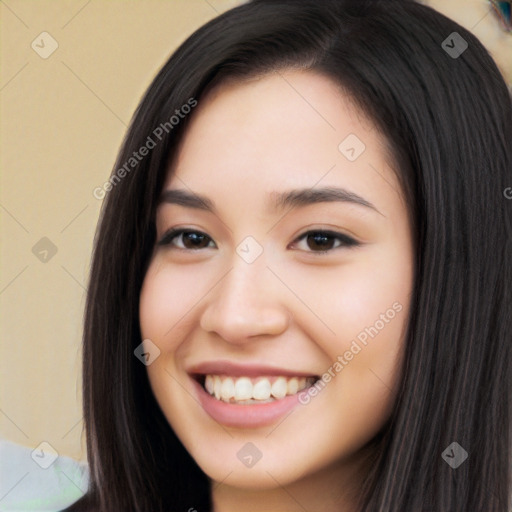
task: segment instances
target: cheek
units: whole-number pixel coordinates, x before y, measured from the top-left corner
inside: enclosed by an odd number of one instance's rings
[[[191,272],[177,266],[166,265],[155,259],[150,266],[146,274],[141,291],[139,311],[140,324],[142,336],[153,340],[158,344],[161,350],[169,350],[175,348],[169,345],[172,341],[180,338],[175,334],[186,321],[187,315],[206,293],[208,289],[202,276],[196,271]]]
[[[410,298],[413,282],[412,254],[406,238],[403,245],[395,238],[394,243],[383,246],[381,250],[355,253],[347,265],[312,273],[304,278],[290,282],[300,283],[296,292],[308,298],[308,303],[321,320],[308,312],[309,335],[321,346],[330,363],[324,370],[330,379],[327,387],[331,390],[324,397],[331,396],[337,405],[331,408],[332,416],[331,429],[326,435],[336,435],[336,429],[341,426],[362,442],[371,435],[376,433],[388,416],[394,401],[394,390],[398,384],[405,331],[408,319]]]
[[[388,350],[399,344],[401,333],[407,317],[413,278],[411,255],[404,247],[390,245],[379,251],[355,252],[344,265],[306,271],[302,268],[288,270],[283,280],[293,284],[293,289],[308,308],[304,311],[311,338],[322,344],[325,352],[332,358],[349,349],[354,339],[363,342],[376,338],[382,340],[378,347]]]
[[[144,280],[141,292],[139,309],[139,313],[141,332],[143,338],[153,340],[162,339],[167,331],[173,326],[173,315],[169,315],[170,310],[172,313],[178,305],[174,291],[174,282],[171,287],[169,282],[167,286],[164,273],[156,271],[152,265],[148,270]]]
[[[187,404],[180,392],[181,386],[173,376],[177,375],[178,351],[185,334],[187,316],[204,293],[200,285],[203,281],[197,278],[197,272],[188,272],[179,267],[164,264],[158,254],[149,267],[144,280],[140,296],[139,309],[139,319],[142,338],[150,340],[157,345],[160,350],[160,355],[146,368],[151,387],[158,402],[167,416],[170,424],[175,427],[174,423],[171,419],[177,417],[177,411],[186,410]]]

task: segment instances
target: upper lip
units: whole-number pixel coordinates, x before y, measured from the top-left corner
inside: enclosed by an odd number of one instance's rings
[[[275,367],[265,366],[249,363],[245,364],[233,363],[234,362],[219,360],[221,361],[207,361],[191,366],[186,372],[192,375],[227,375],[239,377],[243,376],[252,377],[262,376],[266,375],[271,376],[306,377],[316,377],[316,375],[310,372],[299,371]]]

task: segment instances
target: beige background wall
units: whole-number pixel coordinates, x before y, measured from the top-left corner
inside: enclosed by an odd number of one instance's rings
[[[7,0],[0,2],[1,66],[0,80],[1,136],[0,160],[1,170],[0,219],[1,245],[0,296],[0,437],[34,448],[44,441],[49,442],[60,454],[86,460],[85,441],[82,433],[80,370],[80,347],[85,291],[94,231],[101,203],[91,193],[108,178],[129,119],[146,87],[167,57],[186,36],[209,19],[237,4],[241,0],[71,0]],[[496,32],[498,25],[488,10],[482,14],[482,2],[472,11],[462,10],[464,18],[461,22],[482,38],[489,29],[493,54],[500,59],[505,71],[510,60],[509,39]],[[59,47],[48,56],[54,42],[41,32],[47,32]],[[445,7],[461,2],[450,0]]]
[[[239,2],[232,0],[157,0],[145,1],[85,0],[75,1],[8,0],[0,3],[1,63],[0,87],[1,129],[0,165],[1,169],[0,221],[1,237],[0,304],[0,437],[34,448],[42,441],[48,441],[60,454],[86,460],[85,439],[82,433],[80,359],[82,317],[93,236],[101,204],[92,194],[94,188],[103,184],[108,178],[128,122],[140,98],[156,72],[170,54],[195,28]],[[31,47],[31,42],[44,57],[54,43],[46,36],[37,37],[47,31],[59,46],[46,60]]]

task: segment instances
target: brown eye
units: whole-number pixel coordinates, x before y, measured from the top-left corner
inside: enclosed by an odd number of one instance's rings
[[[315,233],[307,236],[307,244],[310,249],[315,250],[329,250],[334,247],[335,239],[331,236],[320,233]]]
[[[341,247],[349,248],[358,246],[361,244],[349,236],[340,233],[325,231],[310,231],[305,233],[298,238],[295,243],[305,241],[306,249],[300,249],[308,252],[325,253]]]
[[[210,242],[214,242],[207,235],[199,231],[180,229],[175,229],[166,233],[158,243],[158,245],[166,246],[168,245],[175,246],[180,249],[191,250],[202,249],[208,247]]]

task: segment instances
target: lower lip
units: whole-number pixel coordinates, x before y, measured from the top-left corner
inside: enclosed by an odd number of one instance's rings
[[[298,394],[287,396],[281,399],[271,402],[263,404],[245,405],[239,405],[223,402],[208,394],[201,384],[194,379],[192,379],[197,391],[198,398],[203,408],[215,421],[226,426],[241,428],[254,428],[269,425],[273,423],[285,415],[299,404]]]

